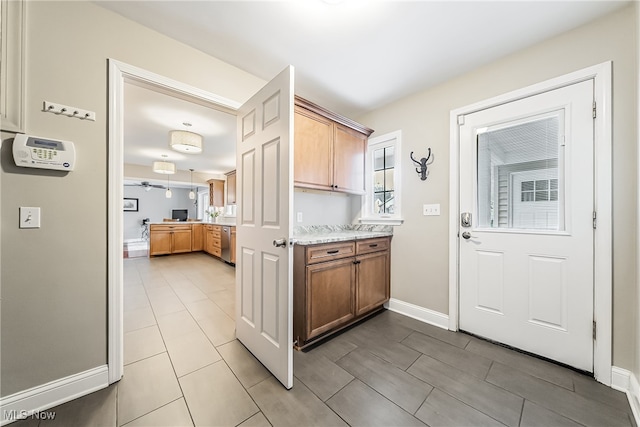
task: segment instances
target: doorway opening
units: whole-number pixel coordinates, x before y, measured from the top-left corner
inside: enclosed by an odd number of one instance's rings
[[[151,89],[152,91],[202,105],[212,107],[235,116],[239,103],[201,90],[185,84],[109,58],[109,148],[108,207],[108,320],[108,351],[109,383],[117,382],[122,377],[124,369],[123,296],[123,285],[124,277],[123,268],[124,226],[122,207],[124,195],[124,127],[125,113],[124,109],[125,85],[131,85]]]

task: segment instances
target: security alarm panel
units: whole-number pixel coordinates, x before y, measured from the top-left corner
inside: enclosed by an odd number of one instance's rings
[[[13,144],[13,155],[16,165],[22,167],[70,171],[74,169],[76,157],[74,143],[67,141],[55,140],[20,134],[16,134]]]

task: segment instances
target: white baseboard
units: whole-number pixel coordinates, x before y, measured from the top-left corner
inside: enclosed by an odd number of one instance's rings
[[[109,386],[108,375],[108,365],[98,367],[13,394],[0,399],[0,426],[45,410]]]
[[[611,387],[615,389],[626,393],[631,408],[637,425],[640,425],[640,386],[637,377],[630,371],[613,366],[612,369],[612,382]]]
[[[391,298],[385,306],[390,310],[418,320],[444,329],[448,329],[449,316],[442,313],[396,299]]]

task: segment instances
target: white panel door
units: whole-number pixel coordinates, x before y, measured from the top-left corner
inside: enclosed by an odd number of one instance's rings
[[[237,175],[236,312],[236,336],[272,373],[287,388],[293,387],[292,276],[292,249],[288,243],[292,235],[293,153],[294,69],[289,66],[264,87],[238,110]]]
[[[588,80],[548,92],[466,115],[460,129],[460,208],[459,321],[460,329],[484,337],[593,373],[593,213],[594,209],[593,166],[594,137],[592,112],[593,98],[593,80]],[[462,215],[471,213],[471,224],[463,225]]]

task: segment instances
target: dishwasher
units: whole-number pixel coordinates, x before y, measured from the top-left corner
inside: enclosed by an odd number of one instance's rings
[[[221,259],[227,263],[231,263],[231,249],[230,245],[231,237],[231,227],[227,226],[222,226],[221,239]]]

